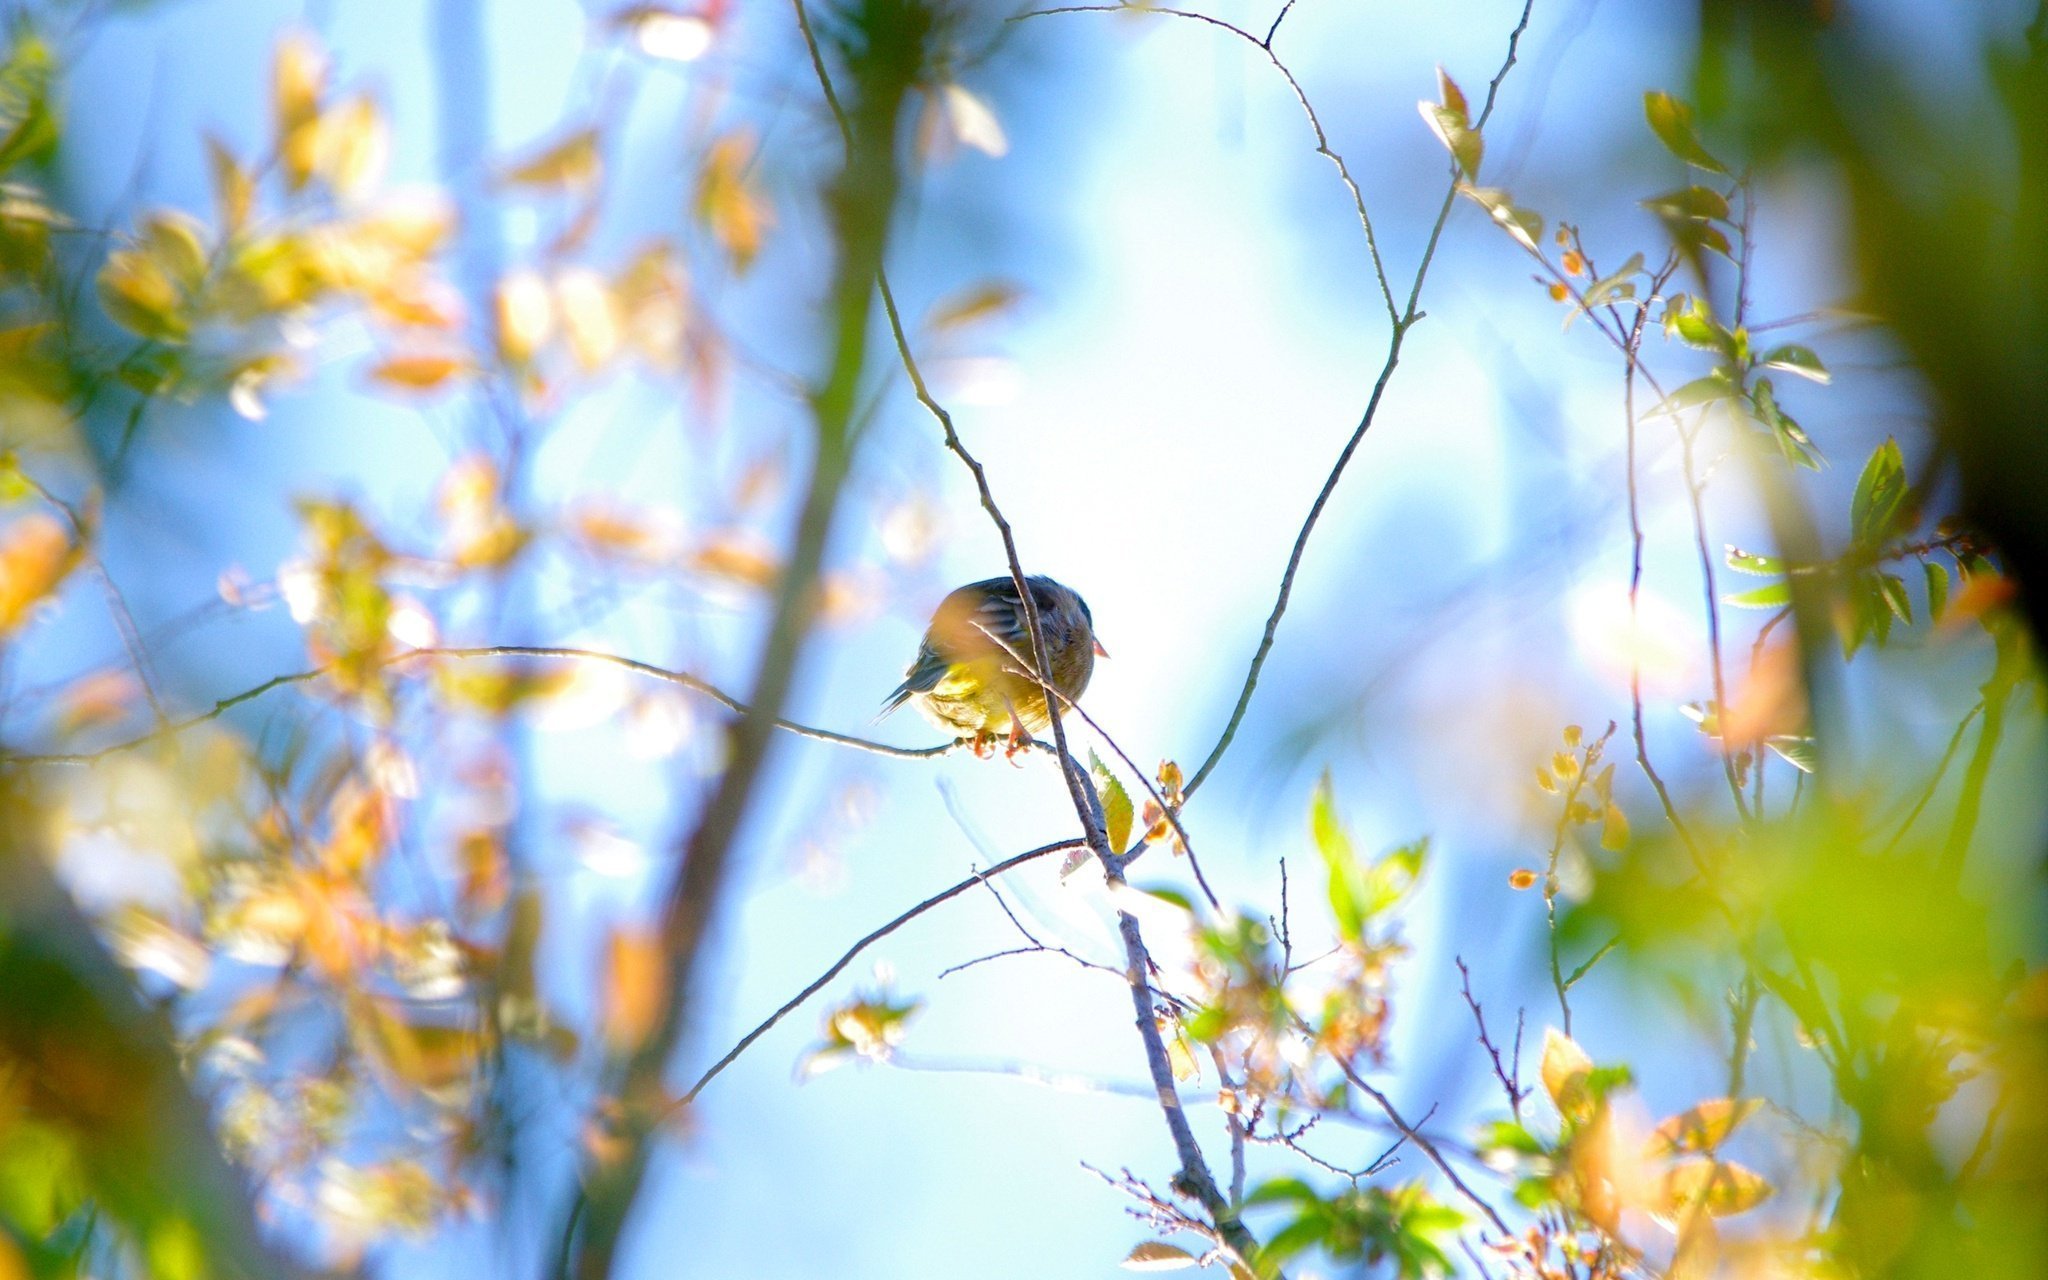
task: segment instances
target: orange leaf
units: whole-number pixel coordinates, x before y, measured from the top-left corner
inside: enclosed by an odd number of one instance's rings
[[[622,930],[610,936],[607,949],[607,982],[604,991],[603,1029],[607,1040],[614,1050],[622,1053],[639,1045],[653,1029],[661,1013],[666,980],[666,969],[658,938],[650,931]]]
[[[475,365],[469,358],[460,355],[419,352],[389,356],[372,368],[368,374],[372,380],[390,388],[413,391],[431,391],[451,380],[468,376],[475,372]]]
[[[0,639],[12,634],[27,621],[35,605],[53,593],[79,561],[80,549],[74,546],[64,528],[52,517],[38,513],[16,520],[0,537]]]
[[[1718,1098],[1704,1101],[1685,1111],[1667,1118],[1653,1132],[1646,1146],[1646,1154],[1654,1157],[1712,1150],[1728,1137],[1730,1133],[1763,1105],[1762,1100]]]
[[[595,186],[602,175],[602,160],[596,130],[585,128],[569,135],[507,171],[501,180],[511,185],[557,190],[584,190]]]
[[[731,258],[735,273],[745,273],[760,250],[766,229],[772,222],[772,213],[750,181],[749,175],[756,145],[750,133],[742,130],[726,134],[713,144],[698,175],[695,206],[698,215]]]

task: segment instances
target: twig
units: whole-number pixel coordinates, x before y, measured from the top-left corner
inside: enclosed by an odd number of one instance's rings
[[[1333,1054],[1332,1059],[1350,1082],[1370,1097],[1400,1132],[1427,1154],[1459,1194],[1481,1212],[1503,1236],[1512,1236],[1512,1232],[1500,1214],[1458,1175],[1433,1141],[1404,1119],[1388,1097],[1365,1080],[1347,1059]],[[1297,1018],[1305,1033],[1309,1028]]]
[[[628,657],[596,650],[556,646],[503,645],[470,647],[438,647],[404,650],[385,659],[386,666],[432,657],[467,659],[514,657],[569,659],[605,664],[690,689],[743,716],[748,713],[747,705],[702,678]],[[330,673],[331,665],[275,677],[259,685],[218,701],[210,710],[110,746],[83,753],[17,754],[0,757],[0,763],[29,765],[90,764],[108,756],[132,750],[215,719],[232,708],[283,686],[311,681]],[[968,745],[967,739],[925,748],[904,748],[815,727],[777,717],[772,727],[805,738],[899,759],[929,759],[953,753]]]
[[[1136,919],[1125,911],[1117,912],[1127,960],[1126,972],[1150,1074],[1182,1168],[1174,1181],[1210,1213],[1217,1237],[1248,1267],[1258,1258],[1258,1245],[1220,1193],[1181,1106],[1165,1046],[1152,1011],[1148,979],[1151,963]],[[1032,660],[1049,713],[1053,710],[1057,693],[1048,678],[1050,667],[1041,619],[1009,525],[994,498],[983,466],[962,443],[950,414],[931,394],[912,351],[882,262],[878,257],[871,272],[900,359],[918,400],[940,425],[946,447],[958,457],[974,479],[982,505],[1000,535],[1027,626]],[[1051,724],[1064,778],[1087,843],[1112,886],[1122,883],[1122,859],[1109,846],[1094,786],[1069,752],[1062,717],[1052,713]],[[830,88],[830,77],[800,0],[795,0],[803,38],[834,114],[851,149],[857,143],[843,105]]]
[[[1454,958],[1461,977],[1461,984],[1463,996],[1475,1019],[1480,1044],[1491,1060],[1493,1071],[1508,1097],[1515,1120],[1519,1123],[1521,1119],[1521,1106],[1529,1091],[1519,1086],[1519,1058],[1517,1057],[1512,1071],[1504,1068],[1499,1051],[1490,1038],[1485,1022],[1482,1007],[1471,992],[1469,970],[1461,956]],[[1519,1045],[1522,1018],[1518,1010],[1517,1027],[1517,1045]]]
[[[864,950],[926,912],[1018,866],[1054,852],[1080,846],[1079,840],[1067,839],[1028,850],[974,874],[911,907],[857,941],[836,962],[742,1038],[703,1073],[684,1095],[665,1110],[668,1115],[693,1101],[706,1085],[787,1015],[808,1000],[851,964]]]
[[[1984,702],[1980,700],[1957,725],[1935,770],[1910,810],[1885,846],[1884,855],[1888,856],[1894,851],[1936,793],[1961,744],[1968,727],[1985,708]]]
[[[1296,537],[1272,608],[1235,704],[1220,737],[1183,791],[1190,799],[1220,761],[1240,727],[1289,602],[1294,581],[1311,534],[1362,439],[1373,424],[1387,386],[1397,366],[1405,336],[1423,314],[1417,310],[1420,294],[1446,221],[1456,197],[1457,183],[1455,177],[1436,215],[1415,274],[1405,310],[1394,320],[1387,353],[1360,419],[1331,468]],[[1525,0],[1518,23],[1510,34],[1506,58],[1488,88],[1483,108],[1473,128],[1482,127],[1494,109],[1500,84],[1516,60],[1519,42],[1528,25],[1534,0]]]

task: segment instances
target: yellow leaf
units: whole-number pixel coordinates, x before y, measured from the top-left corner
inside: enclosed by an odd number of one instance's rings
[[[1614,851],[1625,848],[1629,842],[1630,830],[1625,814],[1616,803],[1609,801],[1604,808],[1600,841],[1603,849]]]
[[[1590,1112],[1592,1100],[1586,1088],[1594,1063],[1582,1048],[1555,1028],[1547,1028],[1540,1065],[1540,1075],[1546,1090],[1561,1114],[1569,1118],[1580,1118]]]
[[[1022,289],[1011,281],[991,280],[976,284],[935,304],[927,320],[927,327],[935,333],[943,333],[994,317],[1012,308],[1022,296]]]
[[[502,180],[511,185],[560,190],[586,190],[596,185],[601,176],[602,163],[596,130],[587,128],[571,134],[510,169]]]
[[[414,391],[431,391],[454,379],[468,376],[475,371],[474,363],[465,356],[423,352],[389,356],[370,369],[369,376],[372,380],[390,388]]]
[[[0,639],[13,634],[27,621],[35,605],[54,592],[80,559],[80,549],[74,546],[63,526],[53,517],[37,513],[16,520],[0,537]]]
[[[280,38],[273,62],[273,107],[278,155],[289,190],[300,190],[314,173],[317,166],[320,130],[319,101],[325,90],[329,68],[325,52],[311,32],[295,29]]]
[[[1666,1216],[1673,1220],[1681,1219],[1695,1209],[1716,1217],[1724,1217],[1742,1213],[1761,1204],[1773,1194],[1774,1188],[1770,1182],[1752,1170],[1732,1162],[1707,1159],[1683,1161],[1666,1172],[1662,1182],[1662,1207]]]
[[[603,1030],[608,1042],[616,1052],[625,1052],[639,1045],[653,1029],[661,1013],[667,973],[658,937],[649,930],[622,930],[611,935],[607,945],[607,981],[603,989],[604,1001]]]
[[[1660,1123],[1646,1144],[1646,1155],[1657,1157],[1712,1150],[1728,1137],[1731,1132],[1763,1105],[1761,1099],[1735,1099],[1719,1098],[1705,1101]]]
[[[528,270],[514,270],[498,281],[494,299],[497,343],[500,357],[509,365],[517,367],[530,363],[550,334],[553,323],[553,301],[547,286],[538,273]]]
[[[560,273],[554,284],[555,305],[571,355],[586,373],[598,371],[618,353],[623,341],[618,305],[604,279],[595,272],[582,268],[574,268]]]
[[[361,94],[322,117],[318,130],[318,170],[333,190],[343,197],[357,196],[380,181],[389,159],[389,128],[374,100]]]
[[[209,135],[206,141],[210,172],[216,205],[224,231],[231,236],[245,225],[252,214],[255,191],[255,182],[252,174],[244,168],[218,138]]]
[[[750,133],[740,129],[725,135],[712,144],[698,175],[695,204],[697,214],[728,254],[736,273],[745,273],[759,252],[767,228],[773,215],[748,178],[756,146]]]

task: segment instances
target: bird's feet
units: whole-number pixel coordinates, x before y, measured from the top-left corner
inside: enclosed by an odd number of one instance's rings
[[[1018,721],[1012,720],[1012,730],[1007,737],[1004,758],[1015,767],[1022,768],[1022,764],[1017,758],[1020,753],[1030,750],[1035,744],[1034,740]]]

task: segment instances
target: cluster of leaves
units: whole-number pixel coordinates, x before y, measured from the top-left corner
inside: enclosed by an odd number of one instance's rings
[[[2012,594],[1985,539],[1951,518],[1927,528],[1933,485],[1914,487],[1900,443],[1886,439],[1865,462],[1850,500],[1840,552],[1815,563],[1727,547],[1725,568],[1771,581],[1707,603],[1774,611],[1754,635],[1746,677],[1728,694],[1681,707],[1718,746],[1726,764],[1737,820],[1672,816],[1672,830],[1622,859],[1594,864],[1589,901],[1553,927],[1552,945],[1601,927],[1689,993],[1725,981],[1732,1079],[1738,1089],[1757,1029],[1779,1016],[1819,1059],[1844,1126],[1794,1118],[1779,1147],[1805,1148],[1815,1204],[1804,1226],[1738,1243],[1719,1239],[1713,1223],[1769,1199],[1771,1184],[1717,1150],[1760,1100],[1711,1099],[1639,1135],[1617,1103],[1626,1073],[1598,1068],[1570,1040],[1552,1033],[1543,1056],[1543,1081],[1562,1118],[1557,1139],[1539,1138],[1517,1119],[1494,1127],[1486,1144],[1498,1164],[1519,1174],[1518,1197],[1538,1218],[1523,1238],[1492,1243],[1516,1274],[1616,1275],[1650,1266],[1624,1215],[1637,1211],[1676,1230],[1665,1274],[1700,1275],[1778,1250],[1771,1263],[1804,1275],[1825,1264],[1861,1271],[1903,1263],[1906,1233],[1883,1226],[1884,1204],[1941,1222],[1959,1201],[1999,1219],[1995,1193],[1976,1178],[2005,1104],[1966,1100],[1960,1086],[1996,1061],[2006,1067],[1999,1098],[2036,1086],[2038,1075],[2015,1050],[2009,1012],[2029,980],[2025,964],[1996,968],[1982,945],[1991,911],[1960,892],[1960,877],[2005,705],[2016,687],[2038,679],[2019,628],[2000,608]],[[1713,419],[1747,425],[1793,473],[1823,467],[1822,451],[1783,405],[1773,374],[1829,383],[1823,359],[1801,342],[1758,345],[1744,321],[1751,187],[1706,147],[1685,104],[1653,91],[1644,104],[1652,133],[1702,180],[1641,202],[1660,222],[1670,247],[1655,268],[1636,252],[1614,273],[1596,269],[1577,227],[1565,223],[1546,248],[1543,219],[1502,192],[1474,187],[1481,146],[1436,122],[1475,199],[1544,269],[1536,279],[1619,349],[1633,387],[1646,326],[1713,358],[1713,369],[1661,396],[1640,421],[1671,420],[1679,433],[1703,573],[1713,582],[1695,446]],[[1904,815],[1849,798],[1847,776],[1822,777],[1817,802],[1804,781],[1819,768],[1804,663],[1796,641],[1772,632],[1804,609],[1833,629],[1845,661],[1915,622],[1916,601],[1897,565],[1919,562],[1931,639],[1953,642],[1964,620],[1982,621],[1996,643],[1995,670],[1954,742],[1980,713],[1986,724],[1944,841],[1914,840],[1915,824],[1941,787],[1954,744]],[[1611,769],[1593,776],[1591,759],[1559,753],[1538,783],[1565,796],[1564,822],[1588,821],[1611,804]],[[1763,805],[1764,749],[1798,771],[1799,785],[1771,811]],[[1941,1124],[1983,1132],[1944,1169],[1932,1156]],[[1737,304],[1725,314],[1710,301],[1709,281],[1732,269]],[[1984,1260],[2018,1246],[2010,1232],[1986,1237]],[[1708,619],[1717,692],[1721,662],[1718,612]],[[1698,294],[1667,290],[1681,267],[1700,279]],[[1578,796],[1589,774],[1600,780],[1597,806]],[[1923,1248],[1954,1236],[1918,1229]],[[1456,122],[1458,104],[1447,90],[1441,110]],[[1539,873],[1522,870],[1510,882],[1529,888]]]
[[[1540,1064],[1541,1081],[1559,1119],[1555,1137],[1544,1137],[1522,1119],[1496,1121],[1484,1131],[1480,1152],[1490,1165],[1515,1178],[1515,1198],[1538,1219],[1524,1234],[1491,1243],[1511,1274],[1538,1277],[1566,1274],[1609,1280],[1635,1272],[1645,1264],[1642,1248],[1629,1242],[1632,1213],[1677,1230],[1677,1244],[1666,1274],[1706,1275],[1714,1259],[1715,1220],[1748,1212],[1767,1201],[1775,1189],[1760,1174],[1718,1153],[1721,1146],[1763,1104],[1758,1099],[1711,1099],[1665,1119],[1643,1134],[1624,1103],[1632,1095],[1633,1075],[1625,1066],[1598,1066],[1577,1043],[1553,1029],[1546,1032]]]

